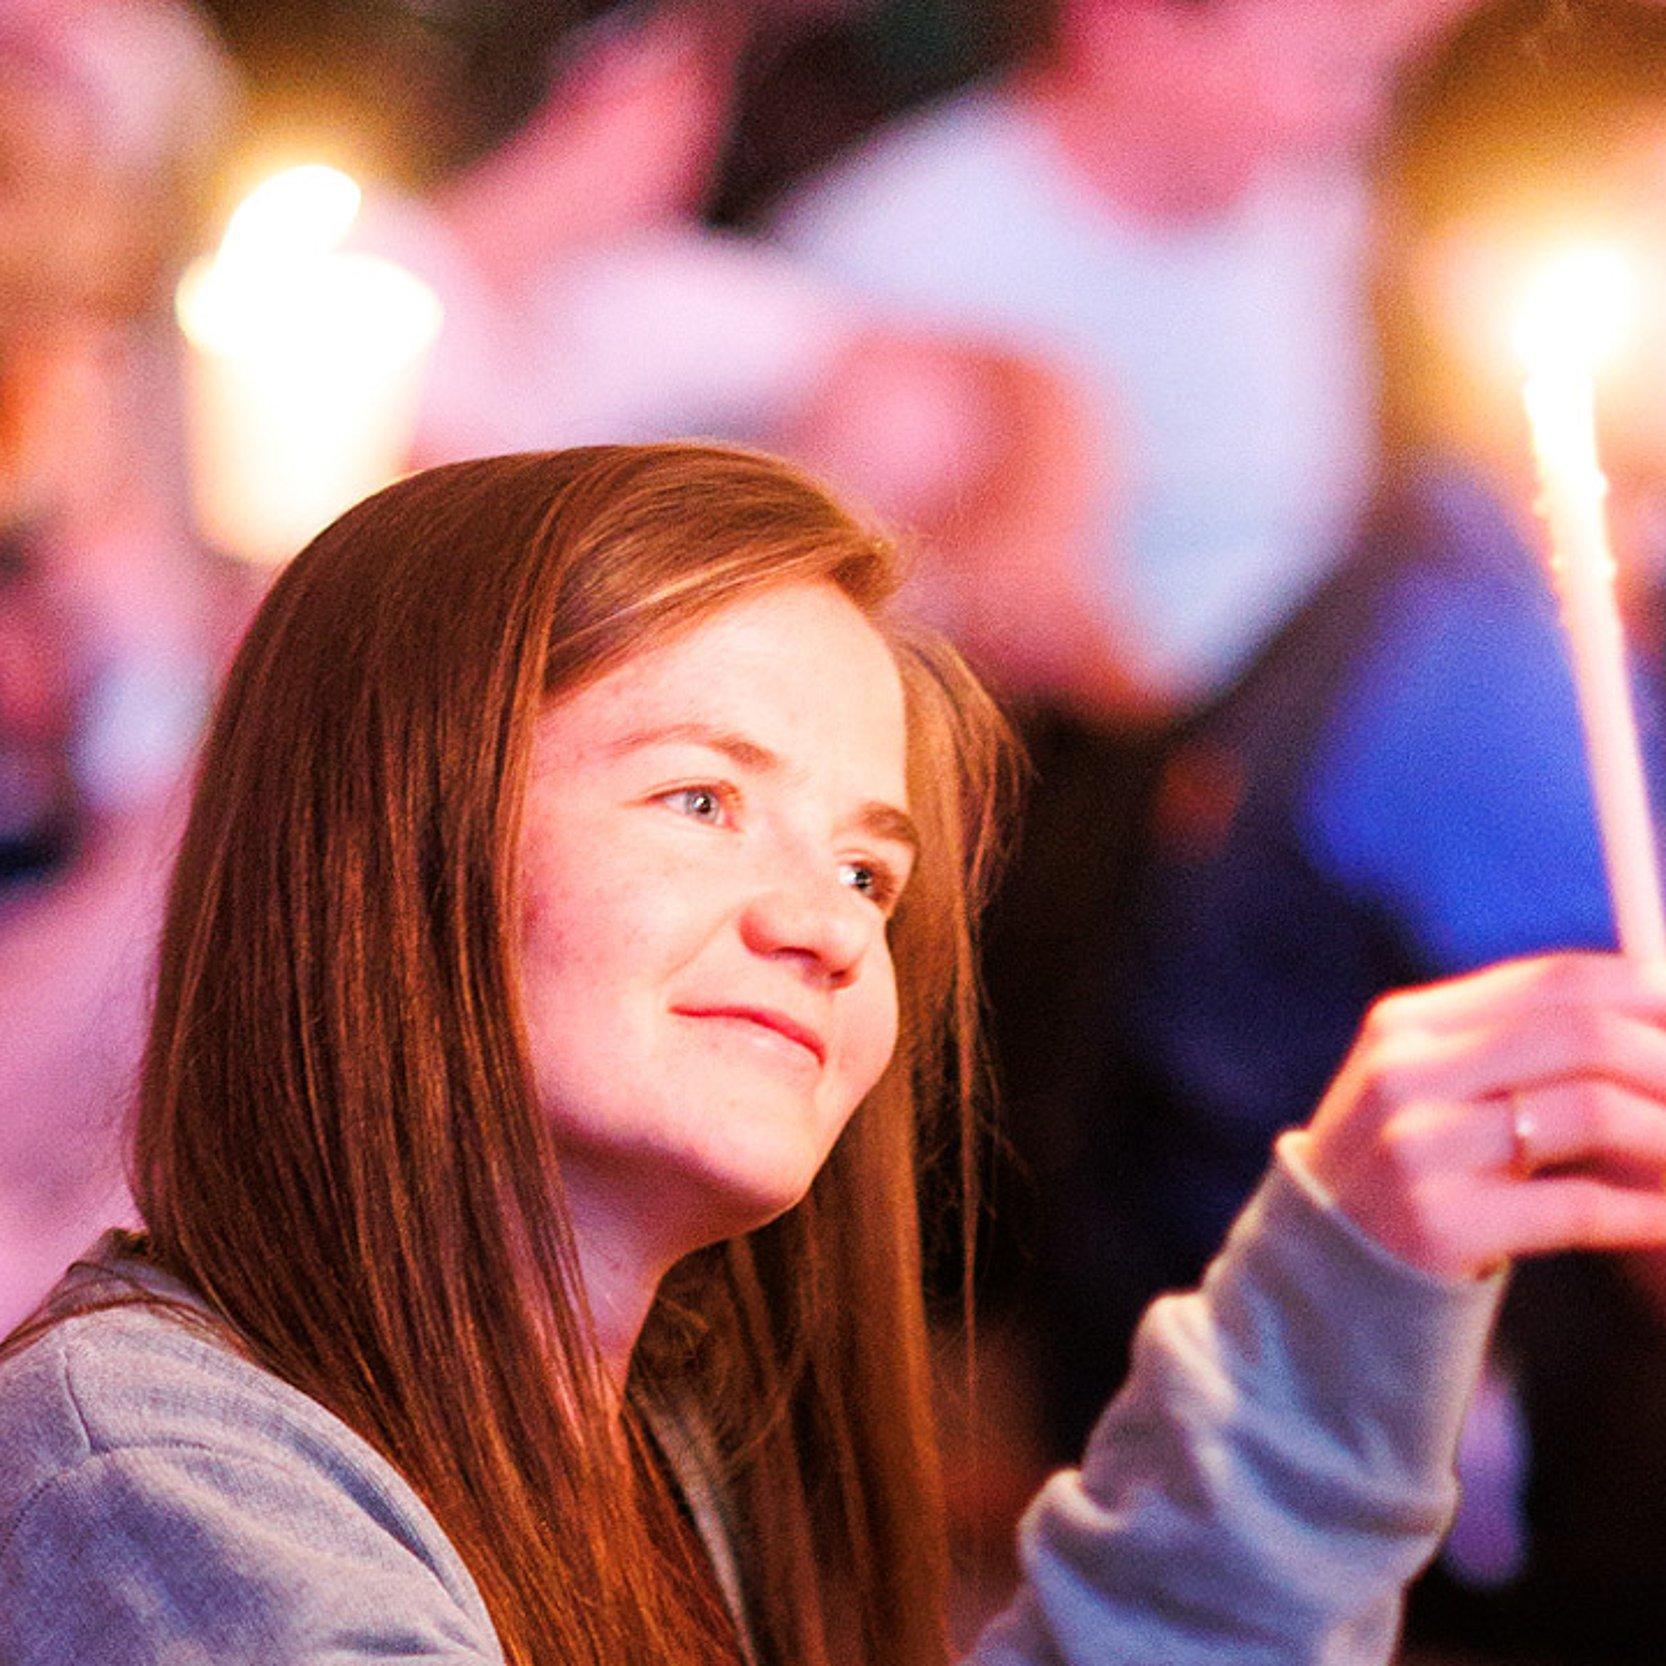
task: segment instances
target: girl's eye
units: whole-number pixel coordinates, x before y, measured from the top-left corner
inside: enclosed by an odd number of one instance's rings
[[[895,901],[899,890],[895,877],[887,867],[878,863],[856,860],[840,864],[840,881],[870,899],[883,909],[888,909]]]
[[[680,814],[697,821],[720,825],[727,821],[729,814],[728,796],[718,786],[698,785],[678,789],[661,795],[661,801]]]

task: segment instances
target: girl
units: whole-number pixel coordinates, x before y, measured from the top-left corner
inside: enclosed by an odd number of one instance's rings
[[[915,1177],[942,1147],[945,1103],[965,1122],[976,1076],[971,928],[1006,763],[1001,722],[953,655],[887,617],[894,563],[885,544],[788,468],[751,454],[677,446],[608,448],[472,462],[414,477],[355,508],[291,564],[259,613],[223,691],[173,882],[138,1107],[134,1181],[146,1233],[109,1239],[69,1277],[0,1363],[0,1658],[10,1662],[233,1660],[937,1666],[945,1660],[943,1531],[928,1396]],[[1081,1470],[1054,1478],[1026,1519],[1026,1586],[974,1651],[979,1663],[1387,1658],[1402,1584],[1431,1552],[1452,1505],[1452,1450],[1508,1254],[1568,1244],[1666,1242],[1666,976],[1602,956],[1521,964],[1383,1004],[1307,1133],[1292,1136],[1202,1291],[1160,1302]]]

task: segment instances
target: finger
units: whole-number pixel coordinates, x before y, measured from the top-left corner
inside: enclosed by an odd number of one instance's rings
[[[1526,1174],[1575,1164],[1621,1184],[1656,1184],[1666,1166],[1666,1106],[1621,1084],[1603,1081],[1566,1081],[1511,1094],[1502,1104],[1503,1117],[1477,1118],[1495,1126],[1501,1121],[1504,1150],[1496,1166]]]
[[[1509,1258],[1574,1249],[1607,1250],[1666,1245],[1666,1190],[1614,1185],[1584,1174],[1515,1181],[1496,1181],[1473,1186],[1461,1220],[1454,1222],[1450,1238],[1467,1271],[1475,1271]]]
[[[1439,983],[1390,994],[1374,1005],[1368,1022],[1386,1031],[1413,1029],[1436,1032],[1569,1006],[1607,1005],[1643,1018],[1666,1019],[1666,962],[1636,960],[1611,953],[1569,952],[1509,961]]]
[[[1444,1173],[1528,1173],[1577,1163],[1592,1166],[1620,1182],[1649,1183],[1666,1168],[1666,1104],[1621,1084],[1577,1078],[1478,1102],[1418,1103],[1385,1121],[1382,1131],[1383,1154],[1392,1170],[1412,1181]]]
[[[1404,1034],[1366,1047],[1356,1066],[1369,1074],[1381,1101],[1406,1105],[1422,1101],[1480,1100],[1539,1090],[1576,1078],[1603,1079],[1666,1101],[1666,1026],[1624,1011],[1584,1005],[1514,1013],[1500,1022],[1439,1034]]]

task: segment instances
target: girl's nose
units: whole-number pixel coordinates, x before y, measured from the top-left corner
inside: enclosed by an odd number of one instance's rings
[[[878,913],[859,894],[838,880],[836,873],[830,872],[799,884],[777,884],[758,891],[743,912],[741,930],[748,948],[761,956],[798,958],[832,988],[842,987],[852,981],[880,923]]]

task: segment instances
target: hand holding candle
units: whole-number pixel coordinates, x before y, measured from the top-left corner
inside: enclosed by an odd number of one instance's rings
[[[188,422],[194,506],[203,536],[223,551],[261,564],[285,560],[348,506],[387,483],[405,464],[428,353],[440,324],[439,302],[425,284],[389,261],[337,249],[359,210],[359,187],[335,169],[309,165],[277,175],[253,192],[235,211],[216,256],[193,265],[179,285],[175,309],[190,346]]]
[[[1517,348],[1528,370],[1524,393],[1542,491],[1540,506],[1551,536],[1551,567],[1569,643],[1620,946],[1632,959],[1666,959],[1666,939],[1654,838],[1638,746],[1614,587],[1615,571],[1604,510],[1607,485],[1596,455],[1595,370],[1622,330],[1628,284],[1623,262],[1612,251],[1575,251],[1545,269],[1529,296],[1517,329]]]

